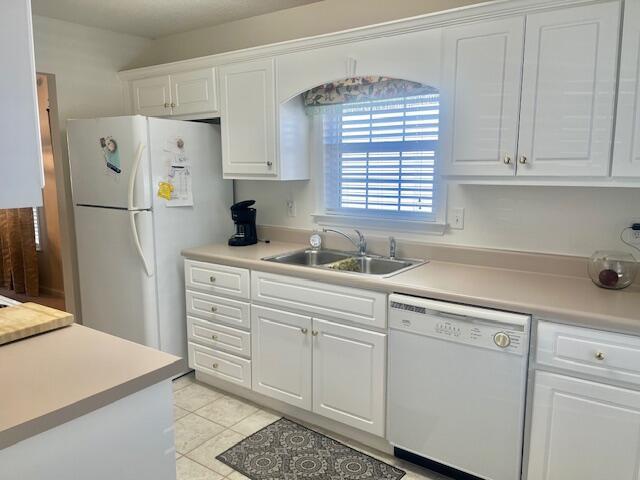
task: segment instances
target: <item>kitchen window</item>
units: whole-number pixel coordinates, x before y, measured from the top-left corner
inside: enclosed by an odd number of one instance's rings
[[[429,93],[345,103],[322,112],[322,128],[324,171],[324,198],[325,214],[316,216],[319,223],[356,225],[398,229],[425,230],[425,224],[439,225],[443,223],[441,214],[443,193],[437,180],[438,166],[437,147],[439,135],[439,94],[433,88]]]

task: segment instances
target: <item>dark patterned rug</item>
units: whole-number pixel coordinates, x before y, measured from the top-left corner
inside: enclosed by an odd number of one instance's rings
[[[304,480],[308,479],[329,480],[397,480],[406,475],[404,471],[357,451],[339,442],[284,418],[282,418],[250,436],[215,458],[253,480]]]

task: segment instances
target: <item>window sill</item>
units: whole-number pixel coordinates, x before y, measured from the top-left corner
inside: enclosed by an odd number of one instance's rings
[[[320,226],[351,227],[357,227],[383,231],[398,232],[419,233],[437,235],[443,235],[447,226],[445,223],[422,221],[398,220],[383,218],[372,218],[332,214],[320,213],[312,215],[315,223]]]

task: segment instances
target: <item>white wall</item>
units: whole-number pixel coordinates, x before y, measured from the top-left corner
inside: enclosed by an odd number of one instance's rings
[[[248,18],[223,24],[159,38],[153,43],[152,47],[130,66],[146,66],[231,51],[251,47],[360,27],[480,3],[485,0],[402,0],[398,1],[380,0],[324,0],[319,2]]]
[[[52,140],[55,153],[60,152],[60,158],[55,159],[56,168],[60,167],[64,171],[56,173],[55,177],[66,184],[56,186],[66,192],[59,204],[61,216],[65,216],[67,229],[61,233],[61,242],[66,242],[71,253],[65,271],[65,283],[66,309],[79,315],[78,301],[75,296],[78,281],[75,254],[75,238],[73,230],[73,214],[66,142],[66,120],[70,118],[88,118],[100,116],[121,115],[126,113],[125,90],[116,73],[123,69],[152,44],[151,40],[37,16],[33,17],[36,70],[41,73],[53,74],[55,78],[55,91],[49,94],[55,95],[58,114],[57,123],[52,118],[52,124],[59,125],[60,135]]]

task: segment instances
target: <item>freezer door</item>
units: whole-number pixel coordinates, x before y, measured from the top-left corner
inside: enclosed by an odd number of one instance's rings
[[[81,120],[69,120],[67,125],[73,201],[74,205],[88,205],[118,208],[147,209],[151,207],[151,192],[149,158],[147,141],[147,118],[142,116],[123,116]]]
[[[155,348],[159,348],[155,278],[147,274],[136,246],[130,216],[133,212],[113,209],[77,206],[74,210],[75,214],[82,318],[83,325]],[[148,259],[153,259],[152,215],[149,211],[136,212],[134,221],[142,252]]]
[[[149,118],[152,178],[154,185],[167,180],[172,162],[179,156],[183,157],[191,170],[191,185],[193,196],[193,206],[172,206],[167,200],[155,195],[153,199],[156,280],[158,287],[158,296],[161,350],[186,358],[186,326],[183,259],[180,254],[182,250],[193,246],[226,241],[233,232],[233,223],[230,217],[229,207],[232,202],[232,181],[222,179],[222,169],[220,139],[220,127],[208,124]]]

